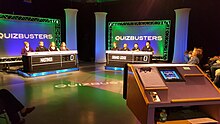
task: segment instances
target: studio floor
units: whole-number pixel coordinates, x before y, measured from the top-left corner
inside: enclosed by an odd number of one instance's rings
[[[25,118],[27,124],[115,124],[113,123],[122,124],[139,124],[139,123],[133,114],[128,108],[125,101],[122,96],[123,88],[123,72],[119,71],[114,71],[104,70],[104,64],[83,63],[79,67],[79,71],[70,72],[61,74],[45,76],[38,77],[32,78],[25,78],[15,73],[0,72],[0,87],[7,89],[13,93],[24,105],[29,106],[36,106],[36,109]],[[4,120],[0,119],[0,124],[6,124]]]

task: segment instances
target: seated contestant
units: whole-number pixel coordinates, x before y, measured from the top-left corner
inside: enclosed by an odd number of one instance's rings
[[[154,51],[152,47],[150,45],[150,41],[147,41],[146,44],[147,45],[142,48],[142,51],[146,51],[154,53]]]
[[[137,43],[135,43],[133,48],[132,51],[140,51],[140,49]]]
[[[130,49],[129,49],[127,44],[125,44],[127,43],[123,44],[123,48],[119,50],[124,51],[130,51]]]
[[[62,42],[60,46],[60,51],[67,51],[70,50],[66,47],[66,43],[64,42]]]
[[[146,44],[147,45],[142,48],[142,51],[152,52],[152,54],[154,54],[154,50],[150,45],[150,41],[147,41]],[[150,55],[150,61],[149,61],[151,64],[152,60],[152,55]]]
[[[111,50],[118,51],[120,49],[117,47],[117,43],[115,42],[113,42],[113,48],[112,46]]]
[[[48,50],[45,46],[44,48],[44,43],[45,42],[41,41],[40,40],[39,45],[36,49],[35,51],[38,52],[44,51],[48,51]]]
[[[51,42],[49,49],[49,51],[60,51],[56,46],[55,42]]]
[[[28,52],[34,52],[34,50],[29,46],[29,42],[27,41],[25,41],[24,44],[24,48],[22,48],[21,54],[23,55],[27,53]]]

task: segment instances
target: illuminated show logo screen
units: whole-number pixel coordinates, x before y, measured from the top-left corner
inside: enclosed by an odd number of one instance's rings
[[[171,80],[175,79],[179,79],[181,78],[177,75],[176,71],[172,70],[164,70],[160,71],[160,72],[165,80]]]
[[[48,48],[51,41],[58,42],[57,35],[60,35],[60,31],[59,33],[56,32],[57,30],[58,25],[60,25],[60,20],[55,19],[43,18],[24,16],[16,15],[4,14],[0,14],[0,55],[3,56],[21,56],[21,51],[24,46],[24,42],[27,41],[30,43],[30,47],[35,50],[38,45],[40,40],[44,41],[44,46]]]
[[[156,58],[160,60],[167,60],[168,58],[169,34],[170,36],[170,20],[157,20],[155,21],[142,21],[138,22],[134,21],[126,22],[110,22],[109,25],[108,45],[108,50],[112,49],[113,42],[117,42],[117,45],[119,48],[123,48],[123,44],[127,43],[130,50],[131,50],[136,42],[138,44],[140,49],[141,49],[145,46],[146,42],[146,41],[150,41],[152,46],[154,50],[154,58]]]
[[[180,82],[184,81],[184,80],[178,71],[175,67],[169,67],[165,68],[161,67],[158,67],[159,72],[164,81],[171,82]]]

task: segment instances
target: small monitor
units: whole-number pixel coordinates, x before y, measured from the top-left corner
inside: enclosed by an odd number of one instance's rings
[[[164,81],[169,82],[180,82],[184,81],[184,80],[178,71],[175,67],[168,67],[162,68],[164,67],[158,67],[158,70],[160,74]]]

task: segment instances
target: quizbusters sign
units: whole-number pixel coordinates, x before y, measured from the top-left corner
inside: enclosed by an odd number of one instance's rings
[[[150,40],[150,41],[154,40],[161,41],[163,39],[162,36],[115,36],[115,40],[118,41],[124,40],[129,41],[129,40],[132,41],[137,41],[142,40],[146,41]]]
[[[24,40],[41,39],[39,40],[48,39],[50,40],[54,38],[53,37],[52,34],[31,34],[17,33],[6,33],[0,32],[0,39],[15,39]]]

